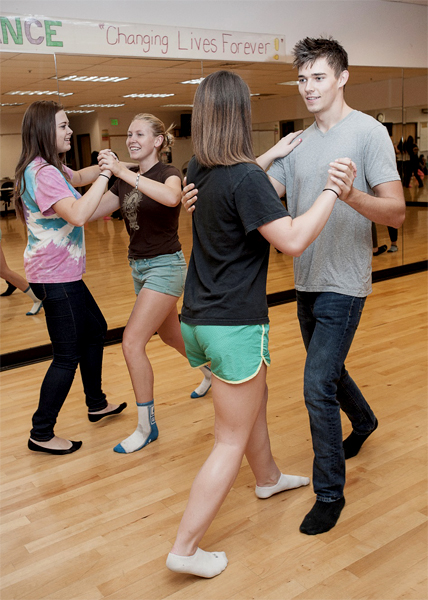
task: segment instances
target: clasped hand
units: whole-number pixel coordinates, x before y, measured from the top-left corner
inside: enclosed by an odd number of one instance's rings
[[[356,164],[349,158],[339,158],[329,164],[330,168],[328,170],[328,178],[325,187],[332,189],[337,193],[340,200],[345,201],[347,200],[353,188],[353,183],[357,173]]]
[[[120,169],[120,163],[116,155],[109,149],[104,149],[99,152],[98,157],[98,164],[102,172],[103,171],[107,170],[109,171],[116,176],[117,176]]]

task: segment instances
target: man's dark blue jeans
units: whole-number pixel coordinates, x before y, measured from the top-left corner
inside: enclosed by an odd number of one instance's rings
[[[353,431],[358,434],[367,434],[375,428],[375,416],[361,392],[346,370],[344,364],[359,323],[366,299],[330,292],[297,292],[297,309],[301,331],[307,354],[304,373],[304,391],[305,403],[309,414],[313,448],[314,450],[313,487],[319,501],[332,502],[342,498],[345,481],[345,459],[343,446],[340,408],[344,411],[352,423]]]
[[[54,437],[54,428],[58,415],[71,387],[78,364],[79,366],[88,410],[95,411],[104,409],[107,405],[106,397],[102,390],[101,383],[103,350],[107,324],[99,308],[84,282],[80,280],[74,282],[45,284],[31,283],[31,287],[37,297],[42,300],[49,334],[53,351],[53,360],[42,383],[38,408],[33,417],[33,426],[30,436],[36,441],[48,441]]]

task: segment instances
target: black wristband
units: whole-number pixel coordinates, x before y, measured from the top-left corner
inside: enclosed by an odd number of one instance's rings
[[[331,191],[336,194],[336,197],[339,198],[339,194],[334,190],[331,188],[324,188],[323,191]]]
[[[110,177],[103,173],[100,173],[99,176],[102,176],[108,179],[109,181],[110,179]]]

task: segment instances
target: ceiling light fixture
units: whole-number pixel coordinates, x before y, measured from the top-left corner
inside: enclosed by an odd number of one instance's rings
[[[9,106],[10,107],[17,106],[21,106],[25,104],[26,103],[1,103],[0,105],[1,107],[5,107]]]
[[[103,83],[110,82],[118,82],[129,79],[129,77],[123,77],[101,76],[86,76],[68,75],[70,76],[65,76],[57,79],[60,81],[86,82],[99,82]],[[52,79],[56,79],[56,77],[52,77]]]
[[[201,78],[195,79],[179,82],[182,84],[189,84],[196,85],[201,83],[204,79],[204,77],[199,77]]]
[[[125,103],[120,103],[122,104],[92,104],[78,105],[82,108],[107,108],[120,107],[125,106]]]
[[[62,97],[73,95],[73,93],[60,93],[56,91],[50,91],[44,90],[46,91],[17,91],[5,92],[5,95],[29,95],[31,96],[36,95],[40,96],[45,95],[50,96],[54,95],[58,95]]]
[[[96,111],[92,110],[67,110],[66,108],[65,112],[68,114],[76,113],[81,114],[92,113]]]
[[[165,94],[139,94],[133,93],[135,94],[129,94],[122,97],[127,98],[160,98],[174,96],[174,94],[173,93]]]
[[[290,85],[290,86],[294,85],[298,85],[299,83],[299,81],[296,81],[292,80],[294,81],[289,81],[285,82],[277,83],[277,85]]]
[[[185,108],[193,108],[193,104],[166,104],[164,105],[160,105],[163,107],[168,107]]]

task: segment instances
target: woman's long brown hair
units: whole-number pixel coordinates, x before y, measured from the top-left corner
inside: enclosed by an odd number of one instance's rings
[[[220,165],[232,165],[244,162],[251,163],[256,162],[252,144],[251,125],[251,107],[250,92],[248,86],[237,74],[227,71],[217,71],[207,76],[200,84],[195,95],[192,116],[192,139],[196,160],[203,166],[211,168]]]
[[[55,117],[58,112],[63,110],[63,106],[58,103],[51,101],[38,101],[31,104],[26,111],[23,118],[21,130],[22,145],[21,154],[15,172],[15,183],[14,196],[15,206],[18,214],[23,220],[23,211],[21,195],[23,194],[26,188],[24,176],[25,169],[36,157],[40,157],[61,171],[67,179],[69,179],[63,169],[62,156],[58,155],[56,140],[56,124]]]

